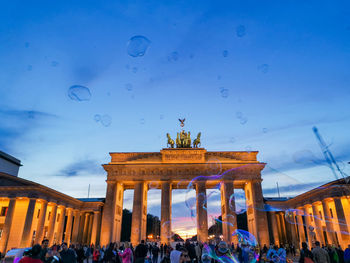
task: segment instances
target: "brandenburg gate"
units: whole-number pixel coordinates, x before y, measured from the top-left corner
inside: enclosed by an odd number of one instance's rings
[[[142,240],[146,240],[147,204],[147,193],[149,188],[161,190],[161,243],[169,243],[172,237],[171,220],[172,190],[190,187],[196,191],[197,241],[206,243],[208,239],[208,224],[206,196],[206,189],[212,189],[220,185],[221,195],[221,205],[223,233],[223,239],[227,242],[233,242],[232,232],[237,228],[237,219],[235,211],[234,189],[244,189],[245,193],[247,209],[248,230],[255,236],[260,244],[269,244],[268,222],[264,207],[261,183],[261,172],[265,165],[257,160],[257,151],[248,152],[244,151],[224,151],[214,152],[198,147],[198,142],[194,141],[194,148],[191,148],[191,144],[181,147],[179,138],[175,139],[177,148],[174,148],[174,141],[168,136],[171,147],[162,149],[158,152],[110,152],[111,161],[103,166],[107,173],[107,191],[101,225],[101,245],[106,245],[110,242],[120,241],[121,233],[123,202],[123,194],[125,189],[134,189],[132,216],[131,241],[133,245],[137,244]],[[220,164],[220,171],[213,171],[211,164]]]

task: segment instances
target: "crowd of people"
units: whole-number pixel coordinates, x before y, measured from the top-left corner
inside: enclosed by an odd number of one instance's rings
[[[260,249],[256,246],[247,243],[229,244],[223,241],[205,243],[191,242],[188,240],[184,243],[176,243],[175,247],[166,244],[150,243],[146,243],[143,241],[134,248],[130,242],[114,243],[110,243],[107,247],[80,245],[76,245],[72,244],[68,247],[66,242],[59,245],[48,246],[49,242],[46,238],[41,245],[34,245],[31,250],[27,251],[19,263],[188,263],[255,263],[253,262],[292,263],[298,253],[299,257],[299,263],[350,263],[350,246],[343,251],[340,247],[328,246],[321,246],[317,240],[315,247],[309,250],[307,244],[303,242],[300,252],[292,245],[280,246],[270,245],[270,249],[265,245]]]

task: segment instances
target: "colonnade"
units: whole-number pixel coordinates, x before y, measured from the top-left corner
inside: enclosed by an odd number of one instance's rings
[[[329,244],[340,245],[343,249],[347,247],[350,242],[350,214],[344,211],[350,211],[350,199],[345,196],[342,197],[332,197],[299,206],[294,210],[289,211],[286,216],[285,212],[272,212],[269,216],[272,233],[274,243],[278,245],[292,242],[296,246],[301,246],[301,242],[307,242],[310,247],[314,246],[314,242],[317,241],[324,245]]]
[[[101,245],[106,245],[110,242],[115,242],[120,241],[121,233],[121,220],[122,214],[124,186],[122,182],[110,181],[107,180],[107,191],[101,227]],[[244,187],[247,196],[248,216],[250,220],[249,231],[253,233],[257,238],[258,242],[262,244],[269,244],[267,224],[267,219],[262,196],[261,180],[247,180]],[[142,240],[146,240],[147,208],[147,201],[148,181],[133,181],[134,192],[130,240],[133,245],[137,244]],[[221,197],[221,209],[223,222],[223,239],[230,243],[234,241],[232,235],[233,231],[237,228],[237,220],[235,210],[235,201],[233,196],[234,190],[234,181],[224,181],[220,183]],[[208,219],[207,210],[206,181],[197,181],[193,183],[196,192],[197,241],[201,242],[208,242]],[[168,243],[172,240],[171,217],[172,187],[172,181],[160,181],[158,187],[161,191],[161,243]]]
[[[99,239],[99,231],[101,211],[82,211],[73,207],[68,206],[54,202],[36,198],[20,197],[14,197],[12,198],[4,198],[0,200],[1,211],[4,213],[0,216],[0,223],[3,223],[0,242],[0,251],[4,252],[13,247],[28,247],[36,243],[40,243],[44,239],[49,239],[49,246],[64,241],[68,243],[83,243],[87,244],[94,243]]]

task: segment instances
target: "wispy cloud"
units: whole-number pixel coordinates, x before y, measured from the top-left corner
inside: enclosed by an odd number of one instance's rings
[[[99,175],[104,173],[104,171],[100,164],[101,163],[96,160],[82,160],[70,164],[61,170],[57,175],[60,176],[70,177],[75,176],[84,175],[88,174],[89,175]]]
[[[27,134],[33,130],[42,127],[49,120],[58,118],[58,116],[56,115],[40,111],[30,110],[22,110],[4,109],[0,109],[0,117],[1,121],[0,134],[0,148],[6,151],[10,150],[11,144],[13,146],[14,140],[18,139]]]

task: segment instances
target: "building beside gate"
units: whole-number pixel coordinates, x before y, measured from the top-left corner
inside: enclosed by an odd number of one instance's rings
[[[248,229],[257,239],[260,245],[294,243],[298,248],[302,241],[309,242],[310,247],[316,239],[325,244],[341,245],[344,249],[349,244],[350,220],[350,186],[344,179],[334,181],[290,199],[282,198],[263,198],[261,172],[266,164],[257,160],[258,152],[232,151],[208,151],[203,148],[165,148],[158,152],[144,152],[110,153],[111,161],[103,166],[107,173],[107,189],[105,198],[77,199],[36,183],[2,171],[0,165],[0,251],[4,252],[15,247],[27,247],[45,238],[49,239],[50,245],[63,242],[106,245],[110,242],[120,242],[124,191],[128,189],[134,189],[131,241],[134,245],[146,238],[147,208],[147,193],[149,189],[161,189],[161,233],[160,242],[166,243],[171,241],[172,233],[171,222],[172,190],[184,188],[196,190],[197,239],[201,242],[208,242],[208,219],[206,205],[206,189],[221,187],[221,209],[223,224],[223,239],[228,242],[238,242],[232,237],[232,233],[237,227],[234,195],[235,189],[243,189],[245,193]],[[3,155],[8,159],[20,165],[19,160]]]

